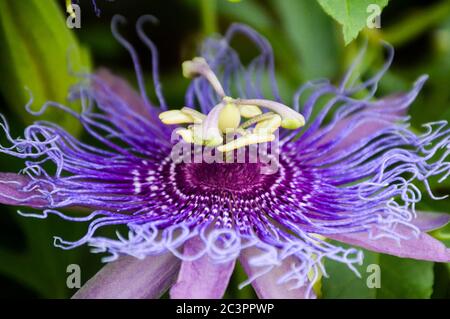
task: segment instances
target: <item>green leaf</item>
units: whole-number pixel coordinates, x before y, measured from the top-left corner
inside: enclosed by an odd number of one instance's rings
[[[15,119],[11,128],[16,131],[21,126],[20,119],[27,123],[36,119],[25,110],[25,106],[29,101],[31,92],[33,100],[32,110],[39,110],[45,102],[52,101],[64,104],[72,108],[79,108],[78,103],[68,103],[67,97],[70,86],[80,81],[69,72],[88,71],[89,59],[87,52],[78,43],[73,33],[66,25],[64,15],[57,2],[53,0],[42,1],[38,0],[19,1],[11,0],[0,0],[0,39],[2,46],[0,53],[0,79],[1,83],[0,92],[10,109],[15,113],[10,115]],[[48,219],[44,221],[26,218],[16,215],[13,208],[2,208],[14,216],[26,240],[26,250],[17,252],[8,247],[0,247],[1,273],[32,289],[42,297],[59,298],[70,296],[73,292],[66,287],[66,266],[73,263],[79,264],[86,258],[88,247],[67,252],[53,247],[53,235],[58,234],[69,237],[75,234],[81,234],[85,225],[81,225]],[[38,118],[55,122],[63,126],[73,134],[77,134],[80,130],[81,126],[75,118],[58,110],[50,109]],[[16,160],[5,161],[1,158],[1,166],[11,171],[15,170]],[[91,272],[91,266],[83,265],[83,274]]]
[[[434,269],[434,274],[435,278],[434,282],[432,299],[450,299],[450,263],[436,263]]]
[[[15,251],[10,247],[4,247],[0,244],[0,273],[31,289],[43,298],[66,298],[71,296],[75,291],[66,287],[67,271],[67,266],[71,264],[80,265],[82,281],[86,281],[100,268],[99,257],[89,253],[89,248],[85,246],[66,251],[53,246],[53,236],[58,235],[69,240],[79,238],[84,234],[86,225],[59,220],[55,217],[50,217],[45,220],[26,218],[17,214],[13,207],[2,207],[3,212],[12,215],[20,227],[25,237],[25,250]],[[32,209],[21,208],[22,211],[28,211]]]
[[[324,13],[316,2],[308,0],[285,0],[281,1],[273,0],[272,2],[278,13],[282,24],[283,30],[296,53],[300,58],[301,65],[298,71],[303,73],[303,77],[308,80],[317,78],[334,76],[338,68],[337,53],[337,45],[332,23]]]
[[[434,272],[433,269],[434,263],[432,262],[415,260],[396,257],[388,255],[380,254],[379,259],[381,270],[381,288],[378,290],[377,297],[382,299],[391,298],[400,298],[429,299],[433,291]]]
[[[420,35],[430,30],[430,28],[435,26],[441,22],[447,20],[450,13],[450,2],[446,1],[442,1],[435,4],[424,7],[420,10],[415,11],[396,22],[393,26],[383,30],[383,38],[388,42],[397,47],[411,40],[416,39]]]
[[[1,0],[0,5],[0,40],[2,44],[0,55],[1,64],[0,69],[1,91],[10,107],[28,122],[34,120],[25,110],[24,106],[30,101],[30,91],[34,100],[32,109],[39,110],[45,102],[50,100],[67,105],[67,96],[69,87],[80,80],[69,74],[69,60],[73,71],[79,71],[88,64],[88,56],[77,42],[72,32],[66,25],[64,16],[55,1],[50,1],[31,0],[27,1]],[[50,111],[45,113],[44,119],[51,120],[56,120],[72,132],[77,132],[80,126],[77,121],[68,115],[61,112]],[[70,105],[74,108],[78,105]],[[25,88],[29,89],[29,93]]]
[[[377,298],[381,299],[394,298],[417,298],[426,299],[430,298],[433,291],[434,275],[434,263],[432,262],[413,260],[363,250],[365,256],[363,265],[357,268],[361,275],[360,279],[344,264],[333,261],[327,261],[325,266],[329,277],[323,279],[323,297],[329,299],[338,298],[342,299],[355,298]],[[378,265],[380,270],[380,288],[370,288],[367,283],[368,277],[374,274],[374,271],[367,267],[372,264]]]
[[[242,22],[246,23],[255,28],[261,30],[265,30],[270,28],[274,26],[274,22],[270,16],[257,2],[251,1],[246,0],[246,1],[237,2],[227,1],[218,1],[218,11],[222,14],[237,22]]]
[[[388,4],[388,0],[317,0],[327,14],[328,14],[343,26],[344,41],[347,44],[356,38],[359,33],[367,24],[368,19],[373,15],[374,11],[370,10],[370,5],[377,5],[380,11]]]
[[[251,285],[246,286],[241,289],[238,288],[244,281],[248,279],[248,277],[244,270],[240,264],[241,263],[236,263],[235,269],[229,283],[228,288],[224,297],[226,299],[238,298],[239,299],[252,299],[256,298],[256,294]]]
[[[0,259],[3,261],[0,264],[0,273],[9,277],[24,285],[29,287],[33,289],[34,291],[39,292],[43,295],[45,294],[46,282],[42,276],[34,276],[34,269],[29,265],[32,265],[32,261],[29,255],[20,254],[15,252],[0,248]]]
[[[366,285],[367,278],[370,274],[366,272],[367,266],[371,264],[377,264],[378,260],[378,254],[364,250],[364,256],[365,256],[363,265],[356,267],[361,276],[360,278],[344,264],[336,261],[326,260],[325,266],[328,277],[323,277],[322,282],[322,293],[324,299],[372,299],[376,298],[376,289],[371,289]],[[344,247],[349,247],[339,243],[338,244]]]

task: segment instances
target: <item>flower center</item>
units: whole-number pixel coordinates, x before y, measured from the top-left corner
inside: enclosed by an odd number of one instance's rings
[[[206,196],[214,194],[220,195],[227,192],[233,195],[239,195],[239,200],[247,194],[251,198],[257,195],[258,193],[267,191],[276,181],[279,176],[279,173],[268,175],[262,173],[265,164],[261,163],[182,163],[175,166],[176,178],[176,182],[180,190],[186,195],[193,194],[203,194]]]
[[[217,147],[220,152],[228,152],[254,144],[270,142],[275,139],[274,133],[281,127],[294,130],[299,128],[305,124],[304,117],[284,104],[274,101],[262,99],[235,99],[225,95],[225,91],[217,77],[204,58],[197,58],[183,63],[183,73],[186,77],[201,76],[205,77],[222,100],[206,115],[187,107],[177,110],[173,110],[161,113],[159,117],[164,124],[188,124],[187,128],[176,130],[185,142],[213,147]],[[241,118],[248,118],[247,122],[241,123]],[[260,108],[268,109],[264,114]]]

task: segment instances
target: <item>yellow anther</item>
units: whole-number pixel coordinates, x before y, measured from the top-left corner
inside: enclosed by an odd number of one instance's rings
[[[182,63],[182,72],[184,77],[188,78],[192,78],[199,75],[200,74],[200,70],[203,66],[207,65],[207,63],[205,59],[201,57],[197,57],[192,60],[189,60]]]
[[[230,131],[231,130],[235,130],[239,127],[241,119],[239,108],[234,104],[229,103],[224,106],[220,112],[218,126],[222,133],[225,133]]]
[[[209,134],[207,138],[208,139],[201,137],[203,136],[194,135],[194,143],[201,145],[204,145],[210,147],[215,147],[221,145],[223,142],[223,138],[221,134]]]
[[[205,77],[217,94],[222,97],[225,97],[225,93],[223,88],[219,80],[215,74],[210,67],[205,59],[201,57],[197,57],[190,61],[186,61],[182,63],[182,69],[183,75],[187,78],[192,78],[197,76],[201,76]]]
[[[188,143],[193,143],[194,141],[194,139],[192,130],[188,129],[180,129],[176,131],[176,134],[180,135],[185,142]]]
[[[206,117],[207,116],[198,111],[188,107],[184,107],[180,110],[184,113],[192,117],[194,121],[194,123],[199,124],[201,124]]]
[[[169,111],[163,112],[159,114],[159,117],[161,121],[165,124],[169,125],[178,124],[188,124],[193,123],[195,122],[193,117],[179,110],[171,110]]]
[[[279,115],[275,114],[269,118],[256,124],[254,131],[257,134],[265,134],[269,133],[271,134],[278,130],[281,125],[282,121],[281,117]]]
[[[219,146],[217,149],[221,152],[227,152],[244,147],[249,145],[268,142],[272,142],[275,138],[275,135],[271,134],[267,135],[249,134],[248,135],[238,138],[224,145]]]
[[[297,117],[298,118],[286,118],[282,120],[281,126],[286,129],[294,130],[299,128],[305,125],[305,120]]]
[[[223,144],[223,136],[219,129],[213,128],[211,128],[207,130],[206,138],[204,134],[202,137],[203,140],[198,141],[203,143],[201,144],[211,147],[215,147],[219,145]]]
[[[203,126],[198,124],[190,127],[191,130],[193,134],[193,143],[197,144],[198,145],[205,145],[211,147],[217,146],[222,144],[223,140],[222,134],[219,130],[218,128],[212,128],[205,130]]]
[[[255,105],[261,107],[266,108],[280,115],[282,119],[281,127],[288,129],[293,130],[300,128],[305,125],[305,121],[304,116],[299,113],[285,105],[279,102],[269,100],[261,99],[238,99],[231,102],[240,105]]]
[[[275,114],[272,112],[267,112],[252,118],[240,125],[240,128],[245,129],[246,129],[255,124],[259,122],[267,120],[271,118]]]
[[[261,109],[257,106],[253,105],[239,105],[239,108],[241,116],[245,118],[252,118],[261,115],[262,113]]]

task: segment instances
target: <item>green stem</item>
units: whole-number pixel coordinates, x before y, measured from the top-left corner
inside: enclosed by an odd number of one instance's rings
[[[216,0],[200,0],[200,4],[202,13],[203,29],[205,34],[208,35],[217,32],[217,7]]]

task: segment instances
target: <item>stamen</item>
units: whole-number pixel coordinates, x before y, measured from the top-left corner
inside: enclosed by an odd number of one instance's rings
[[[271,134],[270,135],[266,134],[261,135],[255,134],[252,133],[238,138],[224,145],[219,146],[217,149],[221,152],[229,152],[233,150],[241,148],[249,145],[268,142],[272,142],[275,138],[275,135]]]
[[[195,119],[193,117],[186,113],[179,110],[169,110],[171,111],[166,111],[159,114],[159,117],[162,122],[167,125],[180,124],[188,124],[195,123]]]
[[[249,120],[248,120],[241,125],[240,128],[245,129],[259,122],[264,121],[272,117],[275,113],[271,112],[267,112],[267,113],[262,114]]]
[[[207,116],[202,125],[201,136],[197,136],[197,134],[195,134],[197,138],[200,138],[200,140],[204,141],[205,145],[210,146],[216,146],[221,144],[223,140],[222,134],[220,128],[219,130],[219,125],[220,115],[225,106],[225,103],[219,103],[213,108]]]
[[[258,116],[262,114],[262,112],[260,108],[254,105],[239,105],[239,108],[241,116],[247,118],[252,118]]]
[[[305,120],[303,116],[287,106],[278,102],[262,99],[237,99],[232,102],[238,105],[253,105],[266,108],[271,110],[278,114],[282,117],[282,121],[281,126],[286,129],[294,130],[299,128],[305,125]]]
[[[255,127],[254,132],[257,134],[267,134],[267,132],[273,133],[278,130],[281,125],[282,121],[281,117],[279,115],[275,114],[266,120],[259,122]]]
[[[188,143],[194,143],[194,139],[193,132],[191,129],[187,129],[181,128],[176,131],[176,134],[180,135],[185,142]]]
[[[210,133],[207,138],[204,137],[208,135],[204,135],[204,129],[202,124],[195,124],[197,125],[193,125],[189,126],[189,130],[190,129],[192,133],[193,143],[198,145],[215,146],[222,144],[223,141],[222,134],[218,133],[214,129],[210,129]]]
[[[184,107],[180,110],[184,113],[190,116],[194,119],[194,123],[199,124],[200,124],[206,119],[206,115],[194,109],[188,107]]]
[[[208,64],[204,58],[200,57],[197,57],[192,60],[183,62],[182,66],[183,74],[186,78],[190,78],[198,76],[204,76],[209,82],[213,88],[217,93],[222,98],[226,96],[225,92],[220,82],[217,77]]]
[[[185,129],[180,129],[176,132],[187,142],[213,147],[217,147],[220,152],[228,152],[248,145],[274,141],[274,133],[281,127],[294,130],[304,125],[305,121],[303,116],[287,106],[278,102],[262,99],[235,99],[225,95],[222,85],[204,58],[197,57],[192,60],[183,62],[183,73],[185,77],[203,76],[207,79],[214,89],[222,98],[222,102],[218,104],[206,115],[186,106],[180,110],[167,111],[160,114],[161,121],[166,124],[194,124]],[[234,140],[222,146],[225,136],[229,136],[233,134]],[[262,114],[260,107],[272,110]],[[242,117],[250,119],[240,126]],[[255,124],[255,128],[249,128]]]

